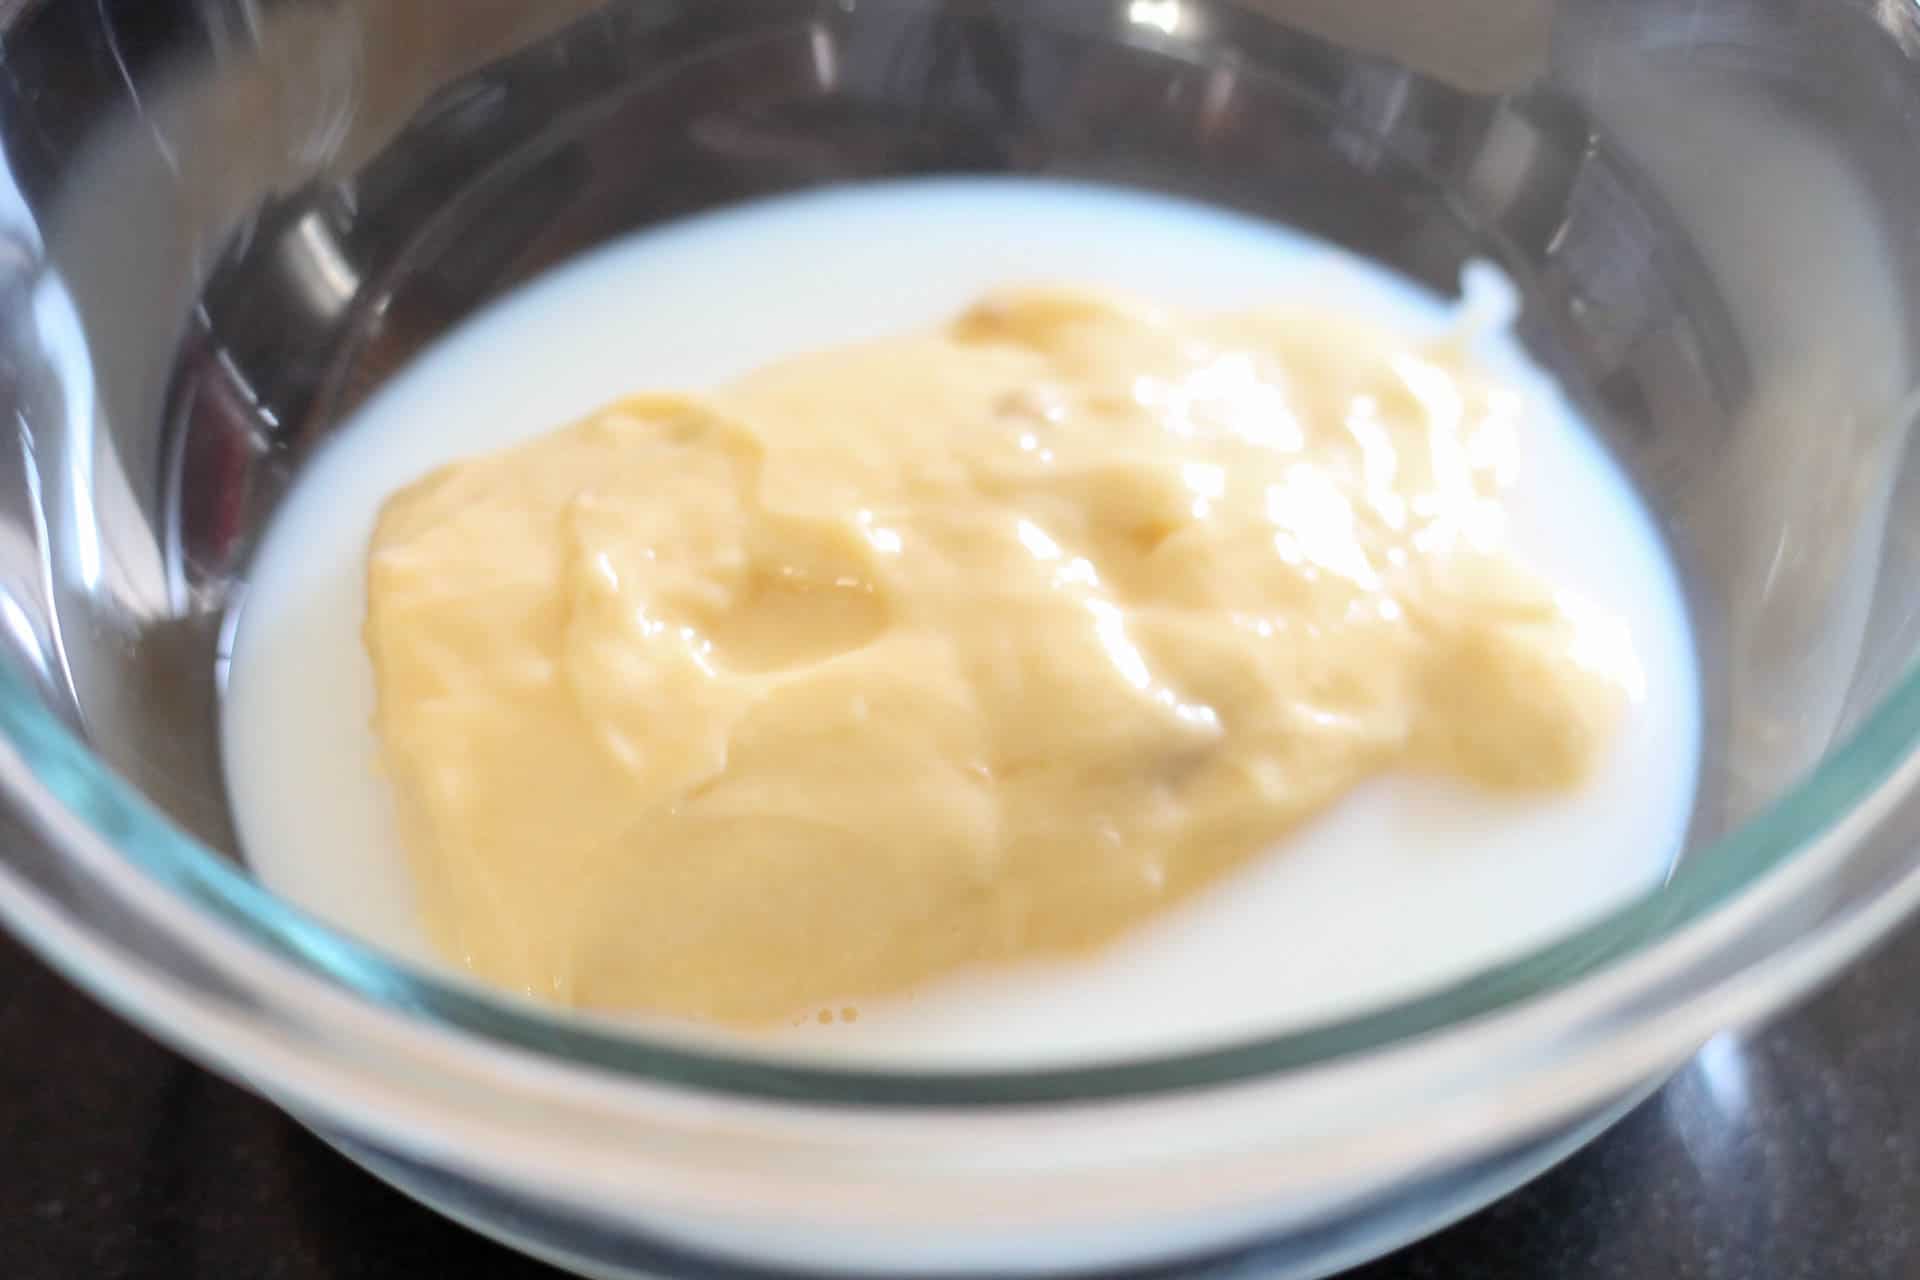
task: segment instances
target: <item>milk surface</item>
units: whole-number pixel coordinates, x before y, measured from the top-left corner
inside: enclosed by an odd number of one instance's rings
[[[485,310],[384,386],[309,467],[264,539],[234,633],[223,720],[226,767],[238,829],[252,868],[269,887],[327,921],[422,962],[439,963],[417,924],[408,870],[376,766],[371,671],[361,643],[367,541],[384,498],[437,465],[536,436],[632,391],[706,388],[795,352],[935,326],[997,286],[1052,282],[1115,289],[1170,303],[1223,309],[1314,296],[1427,330],[1455,323],[1457,307],[1368,262],[1283,228],[1167,198],[1031,179],[955,179],[889,183],[781,198],[631,236],[550,273]],[[1645,676],[1598,777],[1575,795],[1512,799],[1432,779],[1394,778],[1369,784],[1255,864],[1199,895],[1108,952],[1068,964],[974,975],[844,1019],[832,1010],[758,1042],[833,1058],[927,1066],[1028,1065],[1167,1051],[1276,1031],[1415,994],[1557,936],[1659,883],[1681,848],[1695,792],[1700,725],[1693,647],[1677,576],[1632,488],[1554,386],[1497,326],[1511,295],[1495,274],[1475,274],[1468,292],[1484,362],[1530,398],[1521,480],[1509,497],[1514,547],[1544,577],[1625,621]]]

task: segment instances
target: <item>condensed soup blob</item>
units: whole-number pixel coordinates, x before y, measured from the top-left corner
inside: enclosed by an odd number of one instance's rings
[[[639,395],[545,438],[440,470],[387,504],[369,551],[366,640],[378,688],[377,726],[432,937],[487,980],[570,1003],[753,1025],[839,1002],[884,999],[957,972],[1098,948],[1276,843],[1367,779],[1390,769],[1429,772],[1498,791],[1572,789],[1592,771],[1640,671],[1619,625],[1567,601],[1506,552],[1503,493],[1516,482],[1522,399],[1473,363],[1457,334],[1422,340],[1318,305],[1208,315],[1063,288],[996,294],[937,332],[799,355],[703,396]]]

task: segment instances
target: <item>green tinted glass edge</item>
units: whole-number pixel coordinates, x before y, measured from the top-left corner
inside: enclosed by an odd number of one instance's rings
[[[1372,1050],[1504,1010],[1582,978],[1696,921],[1781,864],[1879,787],[1920,742],[1920,672],[1909,670],[1893,693],[1818,769],[1742,828],[1684,861],[1667,884],[1568,937],[1429,994],[1355,1017],[1243,1043],[1183,1054],[1056,1069],[971,1072],[857,1070],[736,1057],[615,1034],[469,991],[383,954],[305,915],[162,817],[137,791],[101,767],[72,732],[43,707],[16,673],[0,665],[0,726],[49,793],[148,876],[284,959],[382,1006],[524,1050],[677,1086],[756,1099],[859,1106],[981,1106],[1113,1099],[1204,1087],[1281,1073]]]

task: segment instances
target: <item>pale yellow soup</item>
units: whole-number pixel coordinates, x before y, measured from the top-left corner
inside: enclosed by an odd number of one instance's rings
[[[1510,793],[1573,789],[1595,768],[1618,719],[1636,659],[1621,626],[1518,565],[1503,542],[1525,405],[1451,337],[1421,338],[1319,304],[1212,314],[1067,289],[997,293],[938,331],[799,355],[702,396],[642,394],[532,442],[447,467],[390,499],[368,551],[366,644],[374,669],[380,749],[431,938],[484,979],[563,1002],[757,1026],[829,1006],[892,998],[945,976],[1102,948],[1283,839],[1367,779],[1393,771],[1441,774]]]

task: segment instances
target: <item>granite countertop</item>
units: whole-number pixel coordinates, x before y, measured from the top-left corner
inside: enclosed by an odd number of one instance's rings
[[[1352,1274],[1355,1280],[1555,1279],[1560,1280],[1762,1280],[1920,1277],[1920,971],[1920,927],[1912,927],[1799,1012],[1757,1035],[1717,1039],[1678,1078],[1593,1147],[1544,1179],[1445,1234]],[[10,942],[0,940],[0,1127],[7,1159],[0,1166],[0,1272],[9,1280],[379,1280],[454,1275],[520,1280],[554,1280],[557,1273],[509,1254],[415,1206],[358,1170],[271,1107],[193,1067],[102,1012]]]

